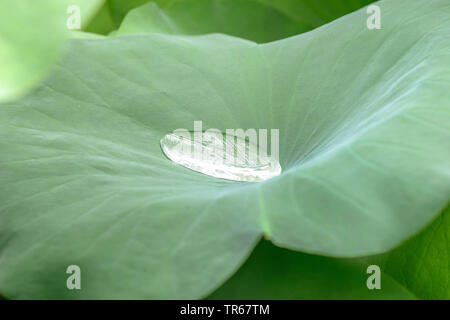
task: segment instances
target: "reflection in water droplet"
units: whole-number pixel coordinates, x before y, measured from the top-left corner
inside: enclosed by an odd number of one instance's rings
[[[208,131],[201,133],[194,133],[192,138],[191,133],[187,131],[183,134],[173,133],[165,135],[160,141],[161,147],[164,153],[169,159],[178,164],[195,171],[211,176],[219,178],[237,181],[247,181],[252,182],[263,181],[281,174],[281,167],[278,161],[267,155],[267,151],[249,141],[237,136],[224,136],[218,131]]]

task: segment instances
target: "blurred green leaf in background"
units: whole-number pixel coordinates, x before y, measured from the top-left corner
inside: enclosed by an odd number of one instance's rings
[[[280,0],[276,1],[264,0],[185,0],[133,1],[125,3],[117,0],[109,0],[116,22],[120,20],[124,11],[128,10],[133,6],[148,1],[148,4],[130,12],[120,27],[119,34],[149,32],[190,35],[214,33],[222,33],[247,39],[260,43],[272,41],[281,39],[308,31],[334,20],[339,17],[356,10],[368,4],[374,0],[339,1],[333,0],[312,1],[304,0]]]
[[[447,208],[428,228],[399,247],[373,260],[374,263],[380,263],[383,269],[387,273],[396,279],[419,297],[423,299],[450,299],[450,207]]]
[[[327,258],[300,253],[276,247],[265,241],[261,241],[249,258],[235,275],[208,298],[211,299],[412,299],[416,298],[425,299],[450,299],[450,284],[449,280],[450,270],[449,246],[450,240],[450,206],[428,228],[399,247],[386,254],[379,256],[350,259]],[[366,273],[367,267],[374,264],[379,265],[382,271],[381,280],[381,290],[367,290],[366,281],[369,275]]]
[[[235,275],[219,289],[208,298],[211,299],[290,299],[413,299],[417,297],[394,279],[385,273],[381,275],[382,290],[368,290],[366,283],[368,277],[367,268],[370,264],[366,263],[363,259],[343,259],[329,258],[301,253],[276,247],[263,239],[257,246],[250,257]]]
[[[86,25],[102,4],[104,0],[41,0],[37,1],[21,0],[0,0],[0,59],[1,63],[0,72],[0,101],[9,101],[21,97],[38,84],[49,72],[62,53],[69,35],[66,23],[69,16],[67,10],[70,5],[78,5],[81,10],[81,24]]]

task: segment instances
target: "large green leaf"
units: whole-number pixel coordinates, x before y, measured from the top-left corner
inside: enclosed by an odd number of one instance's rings
[[[414,295],[388,275],[382,272],[380,277],[381,288],[369,290],[366,283],[368,278],[372,273],[368,274],[366,269],[371,265],[362,259],[344,259],[328,258],[300,253],[275,247],[266,241],[262,241],[239,271],[219,289],[211,295],[209,299],[336,299],[415,299]]]
[[[21,0],[0,0],[0,60],[2,64],[0,71],[0,101],[12,100],[21,96],[35,86],[49,71],[62,52],[65,41],[68,37],[69,31],[65,25],[68,18],[67,9],[71,4],[80,5],[82,22],[87,23],[92,16],[93,12],[99,8],[103,0],[41,0],[37,1]]]
[[[365,26],[367,15],[364,9],[309,33],[264,45],[222,35],[191,37],[163,35],[137,35],[97,40],[73,40],[67,55],[49,79],[35,93],[16,103],[5,104],[0,107],[0,251],[0,291],[10,298],[196,298],[206,296],[239,267],[263,233],[275,243],[290,248],[332,256],[354,256],[385,252],[421,229],[436,216],[450,197],[449,173],[450,57],[450,7],[447,1],[392,0],[379,3],[383,13],[383,30],[368,30]],[[203,120],[204,128],[280,128],[280,161],[284,170],[283,175],[262,183],[238,183],[211,178],[171,163],[160,153],[159,138],[177,128],[192,128],[193,120]],[[80,265],[83,276],[83,290],[67,291],[65,268],[72,264]]]
[[[312,1],[304,0],[282,0],[278,1],[264,0],[177,0],[173,1],[162,0],[158,1],[152,1],[146,5],[130,12],[120,27],[119,34],[148,32],[191,35],[213,33],[223,33],[248,39],[261,43],[281,39],[308,31],[346,14],[352,12],[373,1],[374,0],[359,0],[353,1],[331,0]],[[131,5],[146,2],[141,0],[125,4],[117,0],[110,0],[111,6],[115,8],[118,16],[122,17],[125,11],[131,8]]]

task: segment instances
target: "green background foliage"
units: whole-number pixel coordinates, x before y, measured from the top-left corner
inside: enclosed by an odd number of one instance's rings
[[[22,96],[37,85],[50,71],[52,66],[62,54],[65,42],[70,34],[66,26],[68,15],[66,11],[69,5],[79,5],[82,15],[82,22],[86,25],[92,17],[95,12],[102,4],[104,0],[41,0],[37,1],[17,0],[13,1],[7,0],[0,0],[0,60],[2,64],[0,71],[0,101],[9,101]]]
[[[450,290],[448,278],[450,273],[449,253],[450,217],[450,206],[429,227],[397,248],[383,255],[349,259],[328,258],[300,253],[276,247],[263,240],[255,249],[252,254],[236,274],[208,298],[211,299],[369,299],[450,299]],[[381,290],[367,290],[366,284],[367,274],[367,267],[374,264],[379,265],[382,271]]]
[[[448,211],[439,215],[449,200],[449,128],[450,39],[449,4],[443,0],[424,1],[387,0],[376,3],[382,8],[382,30],[368,30],[365,26],[368,15],[364,8],[338,19],[371,1],[245,1],[109,1],[86,10],[98,13],[83,33],[68,33],[57,26],[65,23],[65,8],[51,7],[48,21],[33,33],[14,24],[0,24],[0,29],[18,41],[0,43],[0,56],[10,67],[0,72],[0,85],[9,101],[30,89],[52,69],[51,75],[26,97],[0,105],[0,290],[7,298],[203,298],[214,292],[209,298],[330,299],[374,299],[449,298]],[[172,164],[160,153],[159,138],[177,128],[192,128],[193,120],[203,120],[204,128],[280,128],[281,176],[262,183],[239,183],[215,179]],[[365,286],[367,265],[379,264],[383,269],[382,291],[369,291]],[[65,268],[74,263],[83,271],[83,290],[67,291]],[[30,7],[12,10],[22,24],[29,18]],[[261,239],[262,235],[276,245],[293,250],[281,249]],[[54,37],[48,37],[50,28],[56,28]],[[29,59],[21,57],[26,46]],[[110,34],[108,38],[91,33]],[[66,46],[65,56],[57,60]]]
[[[416,297],[389,275],[384,273],[381,274],[382,284],[382,290],[368,290],[366,283],[368,276],[367,267],[371,265],[363,259],[343,259],[329,258],[301,253],[276,247],[263,240],[255,249],[250,257],[234,276],[208,298],[211,299],[262,299],[372,299],[415,299]]]

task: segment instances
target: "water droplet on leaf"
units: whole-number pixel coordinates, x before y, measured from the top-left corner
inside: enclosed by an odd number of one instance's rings
[[[267,150],[239,136],[234,136],[224,135],[219,131],[208,131],[198,133],[185,131],[168,134],[163,137],[160,142],[162,150],[167,157],[174,162],[189,169],[214,177],[219,178],[237,181],[257,182],[266,180],[281,174],[281,167],[278,160],[274,159],[267,155]]]

